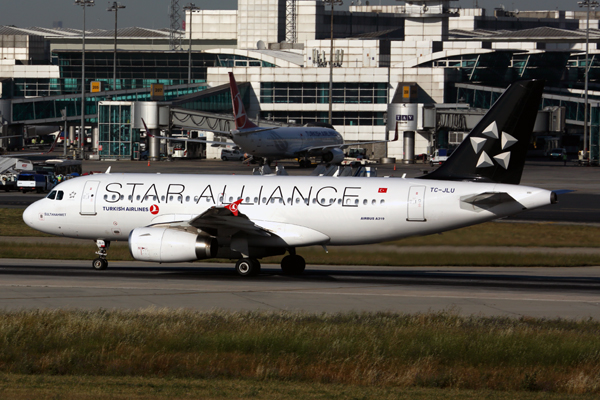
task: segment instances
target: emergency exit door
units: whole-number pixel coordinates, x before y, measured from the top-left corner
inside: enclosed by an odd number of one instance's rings
[[[99,181],[87,181],[85,184],[84,190],[82,194],[81,198],[80,215],[96,215],[96,200]]]
[[[424,204],[425,186],[414,186],[409,189],[408,203],[407,220],[410,221],[425,221],[424,210]]]

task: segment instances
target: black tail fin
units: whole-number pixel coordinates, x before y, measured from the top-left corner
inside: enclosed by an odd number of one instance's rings
[[[495,103],[444,164],[431,173],[420,178],[427,179],[471,181],[483,181],[514,184],[519,184],[524,166],[525,158],[538,110],[545,82],[540,80],[518,81],[509,87]]]

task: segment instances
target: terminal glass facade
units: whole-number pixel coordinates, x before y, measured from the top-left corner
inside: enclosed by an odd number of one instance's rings
[[[280,103],[295,104],[329,104],[329,83],[310,83],[288,82],[262,82],[260,92],[260,102],[266,104]],[[357,83],[343,82],[341,83],[333,83],[332,102],[346,104],[387,104],[387,83]]]
[[[129,102],[113,102],[112,104],[106,105],[103,104],[99,105],[99,132],[98,151],[101,158],[127,159],[138,158],[139,150],[140,132],[136,129],[132,129],[131,122],[131,112],[132,104]]]

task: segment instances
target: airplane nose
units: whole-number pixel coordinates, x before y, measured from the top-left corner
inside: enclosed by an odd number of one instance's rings
[[[37,221],[38,215],[37,207],[36,202],[27,207],[23,213],[23,221],[30,227],[35,229],[36,228],[35,223]]]

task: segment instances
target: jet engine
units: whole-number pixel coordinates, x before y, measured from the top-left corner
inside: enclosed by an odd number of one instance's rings
[[[322,158],[324,162],[331,164],[337,164],[341,163],[344,159],[345,157],[344,153],[341,149],[337,148],[333,148],[323,153]]]
[[[173,262],[186,262],[215,257],[218,250],[218,243],[215,238],[205,235],[175,229],[165,228],[161,228],[143,227],[132,230],[129,236],[129,249],[133,258],[140,261],[145,261],[166,263]]]

